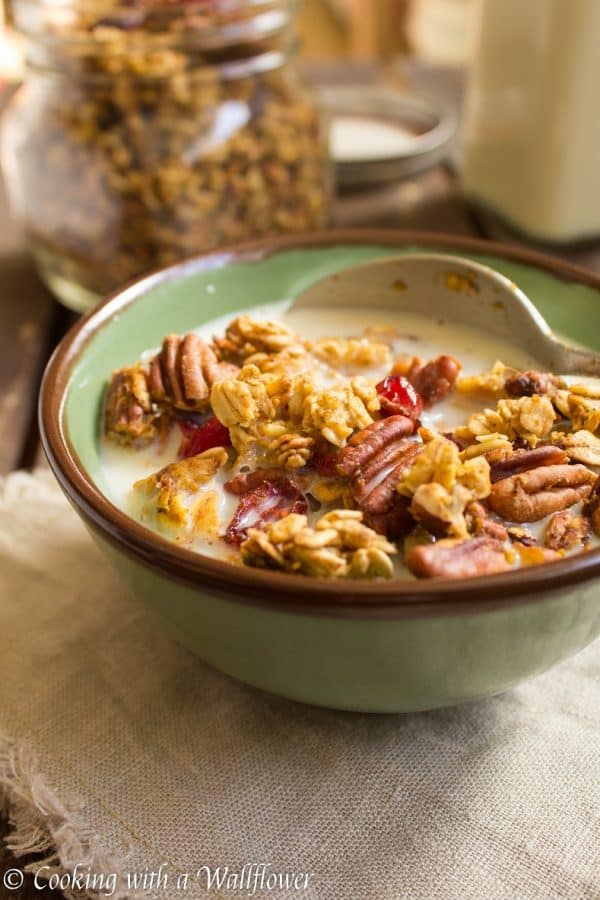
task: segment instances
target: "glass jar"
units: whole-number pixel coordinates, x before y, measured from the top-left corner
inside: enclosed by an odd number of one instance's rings
[[[205,250],[252,237],[309,230],[327,225],[331,182],[325,122],[314,99],[300,83],[293,65],[292,3],[287,0],[202,0],[188,3],[159,0],[15,0],[15,19],[27,45],[27,78],[6,115],[2,140],[3,161],[11,203],[23,226],[42,277],[63,302],[79,311],[142,273]]]

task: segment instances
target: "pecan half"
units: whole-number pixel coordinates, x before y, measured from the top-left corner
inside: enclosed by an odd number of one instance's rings
[[[506,559],[502,543],[492,538],[482,536],[469,539],[465,541],[442,540],[432,544],[415,546],[408,554],[405,561],[409,570],[419,577],[428,578],[432,577],[463,578],[496,573],[508,570],[510,566]]]
[[[364,512],[365,523],[376,532],[383,535],[389,540],[396,541],[405,536],[415,527],[415,521],[410,511],[410,504],[407,498],[395,494],[384,511],[380,512]]]
[[[493,485],[488,502],[493,511],[507,520],[518,523],[538,521],[546,516],[567,508],[579,501],[587,499],[591,491],[596,476],[583,465],[549,465],[536,468],[504,479]]]
[[[569,463],[569,457],[564,451],[554,445],[544,445],[531,450],[519,450],[503,458],[496,459],[488,457],[490,465],[490,478],[493,483],[538,467],[552,465],[563,465]]]
[[[599,476],[593,487],[586,504],[584,505],[583,512],[590,520],[592,528],[595,534],[600,538],[600,478]]]
[[[154,439],[157,433],[156,425],[157,417],[149,394],[146,373],[141,365],[122,368],[114,372],[106,392],[104,407],[104,429],[107,437],[122,444],[139,443],[146,443]]]
[[[178,409],[200,411],[208,409],[211,386],[227,377],[234,376],[239,371],[237,367],[229,363],[219,362],[213,350],[196,334],[190,333],[182,337],[175,334],[168,335],[164,340],[160,353],[155,356],[150,364],[148,383],[151,398],[158,402],[168,402]]]
[[[508,539],[508,533],[506,528],[501,523],[494,520],[490,517],[490,510],[482,503],[478,501],[473,501],[466,507],[465,514],[468,529],[471,534],[475,536],[485,536],[496,539],[503,542]]]
[[[547,527],[544,538],[544,545],[553,550],[565,550],[570,549],[578,545],[585,544],[590,536],[591,524],[587,516],[576,516],[569,510],[563,510],[554,514]]]
[[[410,419],[401,415],[395,415],[374,422],[352,436],[345,447],[339,452],[336,463],[336,470],[339,475],[349,477],[354,475],[359,469],[367,464],[386,446],[412,434],[415,428],[415,423]]]
[[[417,392],[422,396],[425,406],[431,406],[438,402],[448,395],[454,386],[462,367],[460,362],[454,357],[450,355],[442,355],[424,364],[420,359],[415,358],[406,375]]]
[[[403,473],[413,462],[422,449],[420,445],[413,441],[403,440],[384,447],[380,452],[375,454],[356,474],[352,491],[352,495],[359,508],[366,512],[374,514],[384,513],[389,509],[392,500],[396,494],[396,487]]]
[[[409,509],[410,501],[397,493],[396,487],[403,474],[423,448],[413,441],[402,440],[397,444],[388,445],[367,464],[355,477],[351,491],[354,502],[364,514],[366,523],[376,531],[395,541],[408,533],[415,524]]]
[[[550,373],[542,372],[531,370],[519,372],[507,379],[504,386],[507,394],[513,397],[531,396],[551,393],[560,386],[560,381]]]

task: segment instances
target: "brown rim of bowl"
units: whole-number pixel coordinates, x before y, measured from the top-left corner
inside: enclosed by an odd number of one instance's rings
[[[253,262],[285,250],[354,244],[399,247],[407,245],[487,254],[535,266],[563,280],[583,283],[600,290],[600,277],[576,266],[532,251],[480,240],[425,232],[365,229],[327,231],[248,242],[206,253],[150,274],[116,292],[74,325],[60,342],[46,368],[40,393],[39,417],[42,443],[51,467],[65,493],[87,523],[109,543],[147,567],[175,581],[195,587],[202,586],[225,596],[235,592],[238,600],[283,610],[351,616],[419,616],[439,612],[480,611],[517,602],[530,602],[600,576],[600,549],[580,554],[561,561],[495,575],[464,579],[432,581],[345,581],[293,575],[232,565],[180,547],[137,522],[112,504],[90,480],[68,437],[64,403],[72,369],[89,340],[122,308],[134,302],[157,285],[232,262]]]

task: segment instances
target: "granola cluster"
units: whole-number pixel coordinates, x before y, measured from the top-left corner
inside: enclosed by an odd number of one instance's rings
[[[457,436],[468,441],[472,438],[487,439],[503,434],[510,442],[521,439],[533,448],[548,436],[557,417],[555,409],[549,396],[534,395],[510,399],[499,399],[495,410],[486,409],[471,416],[466,426],[457,430]]]
[[[438,536],[450,535],[458,537],[466,537],[468,533],[465,512],[468,505],[474,501],[486,498],[491,492],[490,467],[488,462],[482,455],[462,462],[457,445],[443,436],[425,435],[427,442],[411,467],[398,483],[396,489],[398,493],[411,499],[410,510],[415,520],[431,533]]]
[[[107,440],[130,447],[161,447],[179,427],[183,435],[178,459],[133,485],[140,516],[193,545],[194,535],[211,536],[228,544],[241,564],[303,575],[343,578],[391,578],[401,565],[417,578],[457,578],[492,574],[558,560],[567,553],[585,551],[600,534],[600,386],[568,383],[550,373],[518,370],[497,361],[489,372],[460,378],[461,362],[447,354],[428,361],[396,353],[394,334],[373,328],[361,335],[307,340],[285,324],[240,315],[210,342],[195,334],[167,336],[158,353],[114,373],[105,395],[104,430]],[[467,397],[473,410],[455,430],[444,430],[444,399],[451,409],[455,389],[463,409]]]
[[[279,0],[262,0],[256,3],[202,3],[147,3],[140,0],[108,0],[93,4],[66,4],[64,13],[48,3],[32,17],[27,5],[16,9],[17,21],[30,38],[32,28],[39,29],[35,75],[12,116],[14,168],[19,175],[13,198],[42,271],[49,279],[77,284],[95,296],[103,296],[142,273],[206,250],[262,235],[306,231],[325,226],[328,216],[330,181],[326,128],[315,98],[299,84],[288,63],[290,5]]]
[[[156,473],[135,483],[134,490],[138,490],[143,497],[142,518],[155,513],[159,523],[168,528],[184,527],[187,531],[197,521],[203,521],[203,531],[217,531],[217,496],[215,491],[205,492],[200,489],[211,482],[215,475],[228,459],[228,455],[225,449],[219,447],[168,465]]]
[[[324,515],[311,528],[305,515],[291,514],[261,529],[250,529],[247,540],[241,545],[242,560],[248,565],[278,569],[289,572],[316,576],[361,578],[392,577],[393,566],[390,556],[397,552],[396,547],[374,531],[363,524],[361,511],[352,510],[335,510]]]

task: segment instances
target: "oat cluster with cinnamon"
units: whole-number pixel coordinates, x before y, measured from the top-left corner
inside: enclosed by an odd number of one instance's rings
[[[489,371],[460,378],[461,362],[448,353],[431,360],[395,356],[392,330],[372,329],[364,334],[308,340],[281,322],[262,322],[241,314],[208,343],[196,334],[167,335],[156,354],[114,372],[105,393],[104,438],[130,449],[164,448],[174,435],[181,436],[177,458],[133,486],[139,516],[191,547],[199,536],[224,543],[239,564],[304,575],[343,578],[400,578],[403,566],[418,578],[457,578],[496,573],[556,560],[569,553],[587,551],[600,533],[600,383],[568,384],[553,373],[518,370],[498,361]],[[459,427],[444,428],[445,410],[473,407]]]

